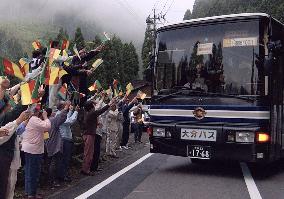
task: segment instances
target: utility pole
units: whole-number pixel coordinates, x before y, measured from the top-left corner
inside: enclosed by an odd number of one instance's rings
[[[157,46],[156,47],[157,29],[157,24],[160,23],[161,23],[161,19],[164,19],[164,15],[161,14],[163,13],[156,14],[156,10],[154,7],[153,12],[153,16],[149,15],[146,20],[147,28],[151,33],[152,37],[151,36],[152,42],[152,50],[153,51],[149,52],[149,58],[148,69],[150,69],[151,74],[145,76],[150,76],[153,87],[152,88],[152,92],[153,94],[153,89],[156,90],[155,87],[156,87],[155,85],[154,78],[152,78],[155,74],[155,70],[154,65],[157,58],[156,54],[156,50]]]

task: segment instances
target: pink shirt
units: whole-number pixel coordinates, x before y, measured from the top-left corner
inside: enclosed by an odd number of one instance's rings
[[[22,145],[22,151],[32,154],[43,154],[44,152],[44,132],[46,132],[50,130],[51,126],[49,119],[43,120],[35,116],[32,116],[29,121],[26,127],[25,132],[21,135],[23,136]]]

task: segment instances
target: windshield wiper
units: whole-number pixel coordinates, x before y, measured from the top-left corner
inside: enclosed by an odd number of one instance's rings
[[[228,97],[233,98],[240,99],[252,102],[254,102],[254,99],[248,97],[240,96],[233,95],[220,93],[207,92],[203,90],[195,90],[191,88],[183,86],[176,86],[172,88],[177,89],[187,90],[191,93],[202,94],[213,96]],[[182,92],[181,90],[180,92]]]

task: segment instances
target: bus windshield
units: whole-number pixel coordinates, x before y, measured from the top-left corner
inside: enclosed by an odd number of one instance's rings
[[[206,92],[217,93],[221,93],[233,95],[240,95],[255,96],[264,95],[264,82],[263,67],[260,67],[259,60],[261,56],[259,52],[261,48],[264,48],[264,40],[259,31],[259,21],[243,21],[227,23],[200,25],[160,31],[157,36],[157,61],[155,73],[156,79],[156,89],[159,91],[166,89],[171,89],[175,87],[187,87],[194,90],[200,90]]]

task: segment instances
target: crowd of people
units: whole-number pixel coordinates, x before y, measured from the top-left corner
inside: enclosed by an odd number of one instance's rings
[[[130,128],[130,111],[133,111],[135,122],[133,126],[135,134],[135,142],[141,142],[142,130],[142,108],[136,96],[130,101],[127,94],[116,96],[101,89],[92,94],[88,91],[87,78],[92,72],[88,67],[88,62],[104,49],[104,45],[102,45],[87,53],[85,49],[80,49],[79,53],[73,56],[70,64],[66,65],[66,58],[63,56],[57,58],[57,64],[67,72],[60,80],[58,84],[41,87],[38,88],[38,101],[25,106],[20,103],[11,106],[11,97],[18,93],[20,99],[19,85],[10,88],[10,82],[8,78],[4,76],[0,78],[0,195],[0,199],[13,199],[18,170],[22,165],[24,168],[25,198],[35,199],[44,198],[37,191],[39,179],[41,175],[42,166],[47,166],[48,170],[48,179],[51,187],[60,186],[60,182],[69,182],[72,180],[68,171],[72,157],[74,133],[71,126],[77,121],[80,125],[80,130],[84,143],[84,148],[83,161],[81,169],[81,174],[91,176],[101,169],[98,162],[107,158],[118,158],[117,151],[129,149],[128,143]],[[26,77],[26,81],[38,77],[42,72],[42,67],[48,63],[47,56],[47,49],[38,49],[33,52],[32,58],[29,64],[30,68],[29,73]],[[60,88],[63,84],[67,84],[67,93],[65,99],[60,98],[57,94]],[[58,42],[53,42],[51,48],[58,48]],[[78,93],[83,93],[81,98],[76,97]]]

